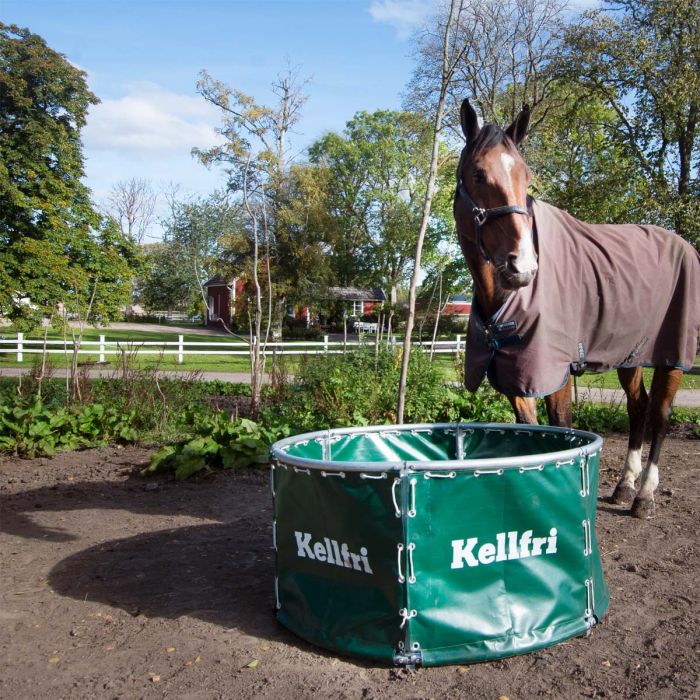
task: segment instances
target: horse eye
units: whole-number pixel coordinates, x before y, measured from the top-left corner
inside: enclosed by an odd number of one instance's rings
[[[479,184],[485,184],[487,179],[486,172],[482,169],[478,169],[474,171],[474,181]]]

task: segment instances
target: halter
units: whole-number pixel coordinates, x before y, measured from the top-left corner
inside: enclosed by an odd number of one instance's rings
[[[492,261],[483,245],[481,237],[481,229],[490,219],[494,219],[508,214],[515,213],[522,214],[529,217],[530,213],[527,208],[516,205],[506,205],[487,209],[477,206],[468,192],[461,176],[461,159],[460,162],[460,174],[457,180],[457,192],[465,201],[474,216],[474,222],[477,248],[485,261],[491,263]]]

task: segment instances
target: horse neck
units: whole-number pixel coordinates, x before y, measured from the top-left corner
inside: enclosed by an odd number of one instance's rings
[[[475,244],[462,242],[462,247],[464,256],[474,282],[474,295],[478,302],[478,307],[486,319],[494,315],[506,300],[506,295],[497,283],[495,270],[492,264],[485,261],[477,250]]]

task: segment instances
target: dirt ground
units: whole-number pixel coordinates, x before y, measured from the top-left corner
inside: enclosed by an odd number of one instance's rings
[[[665,447],[655,518],[644,522],[630,518],[624,508],[599,501],[598,530],[605,573],[611,595],[610,612],[591,634],[545,650],[496,662],[414,670],[387,668],[375,663],[337,656],[308,645],[280,626],[273,616],[273,553],[271,547],[271,502],[266,472],[220,473],[185,483],[140,479],[135,471],[148,460],[149,450],[134,447],[94,450],[29,461],[0,459],[0,697],[9,698],[378,698],[593,698],[697,698],[700,663],[700,567],[698,538],[700,441],[670,437]],[[610,494],[624,454],[625,438],[611,435],[603,450],[601,495]]]

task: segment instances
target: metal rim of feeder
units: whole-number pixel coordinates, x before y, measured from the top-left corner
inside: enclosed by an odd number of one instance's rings
[[[603,442],[601,437],[591,432],[561,427],[534,425],[486,423],[422,423],[396,426],[382,425],[331,429],[300,434],[280,440],[273,445],[271,451],[273,460],[301,468],[331,471],[360,472],[383,472],[408,468],[417,471],[434,469],[472,471],[497,468],[502,469],[515,469],[539,466],[543,463],[564,462],[595,453],[601,449]],[[465,435],[477,431],[521,434],[525,433],[540,434],[547,437],[558,434],[581,440],[582,444],[563,450],[526,455],[474,459],[424,460],[352,461],[334,461],[330,455],[331,439],[350,435],[366,435],[377,434],[394,435],[404,433],[433,432],[440,431],[462,431]],[[285,450],[311,441],[326,442],[329,448],[329,457],[325,459],[313,459],[290,454]]]

